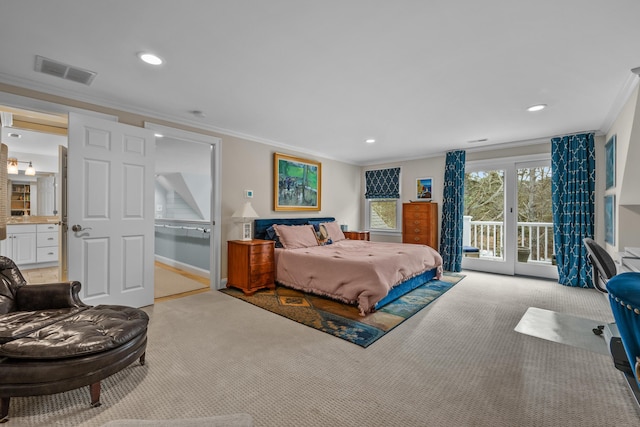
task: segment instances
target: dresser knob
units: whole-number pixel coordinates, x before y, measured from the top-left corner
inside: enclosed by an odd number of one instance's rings
[[[419,228],[415,228],[414,231],[415,233],[419,233],[421,230]]]
[[[414,237],[414,241],[416,241],[416,242],[420,240],[420,238],[418,237]]]

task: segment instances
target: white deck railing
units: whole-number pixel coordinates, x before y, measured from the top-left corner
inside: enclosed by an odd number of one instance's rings
[[[526,262],[532,262],[551,263],[554,251],[553,236],[553,223],[529,222],[517,222],[518,248],[526,248],[530,252]],[[504,223],[499,221],[470,221],[470,246],[478,248],[480,257],[489,258],[503,258],[504,238]]]

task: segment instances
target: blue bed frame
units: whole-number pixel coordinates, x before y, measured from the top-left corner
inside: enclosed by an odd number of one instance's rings
[[[435,277],[437,269],[434,268],[397,285],[390,290],[386,297],[379,301],[373,308],[377,310],[425,283],[431,280]],[[330,222],[336,219],[332,217],[311,217],[309,218],[256,219],[254,222],[254,237],[257,239],[267,239],[266,230],[274,224],[291,225],[302,225],[309,224],[309,221],[313,221]]]

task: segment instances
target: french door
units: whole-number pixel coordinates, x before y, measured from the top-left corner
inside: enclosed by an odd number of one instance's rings
[[[463,237],[463,268],[512,275],[516,274],[550,278],[558,278],[553,255],[553,227],[551,213],[551,171],[549,158],[539,157],[525,157],[467,163],[465,167],[465,207]]]

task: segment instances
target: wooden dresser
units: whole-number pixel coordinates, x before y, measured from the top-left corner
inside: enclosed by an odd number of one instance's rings
[[[250,295],[263,288],[275,289],[274,241],[253,239],[255,240],[244,241],[240,240],[228,241],[228,270],[227,287],[235,287],[241,289],[245,294]]]
[[[404,203],[402,220],[403,222],[403,228],[402,239],[403,243],[425,244],[437,250],[439,245],[438,236],[438,204],[433,202],[417,202],[415,203]]]

